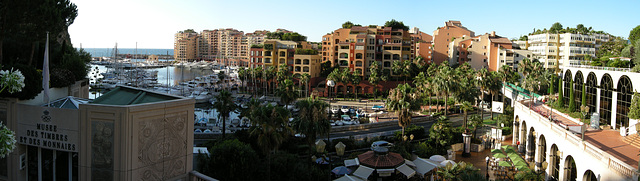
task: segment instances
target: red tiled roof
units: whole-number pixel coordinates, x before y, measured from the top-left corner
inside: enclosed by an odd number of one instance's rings
[[[363,165],[373,168],[394,168],[404,163],[404,159],[401,155],[397,153],[389,152],[387,154],[383,155],[379,155],[377,154],[373,151],[369,151],[362,154],[358,155],[358,161]]]

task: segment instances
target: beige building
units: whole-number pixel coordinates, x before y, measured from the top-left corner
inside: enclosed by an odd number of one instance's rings
[[[518,66],[519,62],[526,58],[531,59],[532,56],[533,58],[533,52],[529,50],[513,49],[500,49],[499,52],[498,62],[497,63],[498,69],[504,65],[510,66],[511,67],[515,69],[513,70],[518,70]]]
[[[119,87],[94,100],[74,97],[65,97],[52,101],[49,106],[41,104],[24,104],[29,102],[12,99],[0,99],[0,118],[8,127],[16,132],[17,148],[0,162],[0,180],[149,180],[188,180],[192,170],[193,158],[193,134],[194,100],[130,87]]]
[[[198,53],[199,47],[198,40],[199,40],[197,32],[187,32],[181,31],[176,33],[174,37],[174,59],[177,61],[193,61],[198,59]]]
[[[299,75],[308,74],[313,78],[321,76],[320,75],[321,69],[322,57],[319,55],[304,55],[296,54],[294,56],[293,73],[294,75],[299,74]]]
[[[567,33],[559,34],[543,33],[545,34],[529,35],[527,41],[517,41],[517,43],[521,49],[531,50],[534,54],[534,58],[541,62],[545,68],[554,68],[557,66],[563,66],[580,65],[585,63],[585,57],[594,57],[597,50],[603,43],[607,42],[611,39],[608,35],[598,34],[579,34]]]
[[[486,68],[490,71],[497,71],[500,67],[499,61],[500,55],[500,50],[505,49],[512,49],[512,42],[506,38],[498,36],[493,32],[490,34],[486,34],[474,37],[468,37],[464,36],[457,38],[451,38],[453,39],[449,44],[449,61],[448,59],[450,65],[462,64],[467,62],[475,69],[481,69]]]

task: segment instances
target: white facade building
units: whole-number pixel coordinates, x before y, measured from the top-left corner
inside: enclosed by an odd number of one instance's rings
[[[539,60],[543,64],[545,68],[553,68],[557,64],[561,66],[576,65],[580,65],[584,60],[586,55],[587,56],[595,57],[596,50],[600,47],[603,42],[607,42],[610,38],[609,35],[599,34],[591,34],[587,35],[581,34],[573,34],[571,33],[557,34],[546,33],[542,34],[532,35],[528,37],[528,41],[522,46],[523,42],[517,43],[523,49],[531,50],[535,56],[534,58]]]

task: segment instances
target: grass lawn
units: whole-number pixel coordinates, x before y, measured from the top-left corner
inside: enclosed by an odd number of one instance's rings
[[[486,119],[483,121],[484,126],[485,125],[496,125],[496,120]]]

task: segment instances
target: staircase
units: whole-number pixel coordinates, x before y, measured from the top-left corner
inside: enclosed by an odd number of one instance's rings
[[[637,147],[635,148],[640,148],[640,136],[637,135],[639,134],[633,134],[629,135],[623,138],[623,142],[624,142],[631,145]]]

